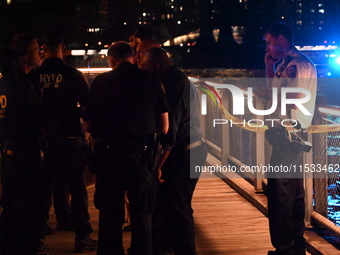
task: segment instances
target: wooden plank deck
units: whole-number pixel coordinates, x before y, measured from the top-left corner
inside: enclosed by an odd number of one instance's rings
[[[197,236],[196,241],[199,255],[265,255],[271,247],[268,229],[268,219],[252,205],[220,179],[209,179],[201,178],[198,183],[195,192],[193,202],[195,223]],[[74,234],[68,231],[58,231],[46,237],[45,244],[45,250],[51,255],[69,255],[73,254]],[[90,202],[89,203],[89,209],[91,216],[91,222],[95,231],[90,235],[94,238],[97,238],[98,222],[98,212],[93,205],[93,197],[94,187],[88,188]],[[129,245],[130,237],[130,233],[126,232],[124,235],[124,242],[125,250]],[[55,219],[52,209],[50,214],[51,218],[49,224],[55,226]],[[95,250],[82,254],[87,255],[96,254]]]

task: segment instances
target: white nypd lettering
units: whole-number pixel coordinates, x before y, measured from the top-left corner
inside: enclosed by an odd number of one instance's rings
[[[5,117],[5,113],[7,105],[7,97],[4,95],[0,95],[0,119],[6,118]]]
[[[5,107],[6,109],[7,103],[7,97],[4,95],[0,95],[0,108],[4,109]]]
[[[60,81],[61,82],[63,78],[62,74],[40,74],[40,83],[42,83],[45,85],[42,87],[47,88],[51,88],[49,87],[54,86],[56,88],[60,87],[59,86]]]

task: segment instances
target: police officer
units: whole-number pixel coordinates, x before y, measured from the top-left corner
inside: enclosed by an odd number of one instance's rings
[[[1,182],[2,186],[1,205],[3,209],[0,218],[0,255],[36,255],[41,247],[43,219],[43,212],[40,204],[43,192],[41,178],[40,150],[38,141],[39,133],[38,121],[39,117],[39,98],[34,92],[26,74],[33,68],[41,64],[41,55],[36,36],[28,34],[18,34],[12,40],[10,49],[2,52],[5,53],[0,57],[2,78],[0,80],[0,137],[3,147],[1,158]]]
[[[194,190],[199,177],[199,173],[195,173],[195,166],[200,166],[204,164],[207,156],[207,148],[202,136],[200,129],[200,122],[199,118],[200,114],[199,103],[196,89],[185,74],[172,64],[166,52],[162,49],[158,47],[149,48],[150,44],[143,42],[138,45],[139,52],[144,52],[143,57],[139,59],[138,66],[142,69],[147,70],[156,75],[160,78],[164,86],[169,103],[170,109],[170,126],[168,134],[164,136],[162,143],[163,147],[163,154],[157,170],[159,177],[164,177],[164,183],[160,185],[157,195],[157,206],[154,218],[154,254],[164,254],[173,250],[174,255],[196,255],[195,235],[193,213],[191,202]]]
[[[74,228],[75,232],[75,252],[80,252],[87,249],[94,249],[98,243],[89,237],[89,233],[93,231],[89,222],[90,217],[88,211],[88,198],[85,181],[85,175],[86,163],[83,152],[84,144],[81,131],[80,119],[88,98],[89,87],[82,74],[74,68],[69,66],[63,62],[62,57],[64,47],[62,34],[56,30],[48,30],[43,38],[43,48],[45,59],[40,67],[32,71],[31,76],[35,89],[40,95],[43,113],[42,129],[45,138],[43,142],[45,157],[45,168],[46,183],[50,186],[49,191],[47,186],[46,215],[47,218],[50,206],[52,187],[53,189],[53,199],[57,223],[57,229],[62,230],[69,230]],[[69,193],[72,197],[69,203]]]
[[[150,149],[153,143],[155,133],[164,134],[168,129],[168,121],[167,106],[164,93],[159,83],[146,72],[138,69],[133,65],[133,50],[127,42],[116,42],[109,47],[108,58],[112,71],[97,76],[91,86],[90,97],[90,103],[88,107],[90,130],[92,135],[97,142],[95,146],[99,151],[95,168],[97,176],[95,195],[94,199],[96,208],[99,209],[99,226],[98,255],[114,254],[119,255],[125,255],[122,243],[122,226],[124,222],[124,194],[127,190],[130,207],[131,229],[132,234],[129,255],[152,255],[151,232],[151,214],[153,210],[153,175],[150,169]]]
[[[303,164],[303,158],[304,150],[294,146],[295,143],[287,143],[286,133],[280,136],[283,132],[288,132],[279,124],[285,119],[292,119],[299,124],[296,125],[296,131],[289,136],[295,138],[297,134],[300,139],[307,140],[307,135],[306,130],[311,124],[315,107],[317,87],[317,75],[315,67],[312,61],[306,56],[296,49],[293,40],[293,34],[290,28],[284,23],[276,23],[269,27],[264,36],[267,45],[266,49],[265,60],[268,87],[264,87],[255,93],[261,97],[271,99],[272,88],[294,87],[306,89],[310,92],[310,97],[309,101],[303,104],[310,115],[305,114],[293,104],[287,105],[286,109],[287,115],[282,115],[280,106],[269,118],[275,120],[273,128],[269,129],[266,134],[269,142],[273,147],[270,161],[270,165],[275,166],[299,166]],[[271,240],[276,251],[268,251],[268,255],[305,255],[306,241],[303,235],[305,228],[304,220],[305,210],[303,179],[303,173],[289,173],[279,172],[268,175],[268,215]],[[298,92],[287,95],[290,100],[303,98],[305,94]]]

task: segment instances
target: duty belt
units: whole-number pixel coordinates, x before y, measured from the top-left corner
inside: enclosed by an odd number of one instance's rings
[[[205,140],[202,138],[198,140],[188,145],[187,144],[186,150],[190,150],[195,148],[205,143]]]

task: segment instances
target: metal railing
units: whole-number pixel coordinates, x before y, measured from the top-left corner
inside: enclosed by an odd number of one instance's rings
[[[213,120],[226,118],[222,114],[220,106],[208,97],[207,104],[207,114],[201,116],[201,123],[203,132],[209,148],[209,153],[222,165],[232,165],[237,167],[265,165],[269,163],[271,148],[265,138],[263,133],[245,130],[237,126],[221,125],[213,126]],[[332,173],[326,172],[308,172],[305,176],[306,225],[311,225],[311,219],[313,218],[323,225],[340,235],[340,173],[333,171]],[[330,132],[317,134],[309,135],[309,140],[313,145],[312,152],[305,154],[304,159],[304,164],[319,164],[322,166],[336,166],[340,161],[340,132]],[[340,108],[320,103],[316,108],[313,124],[327,124],[340,123]],[[224,70],[214,70],[218,77],[238,77],[242,78],[253,77],[263,77],[264,72],[260,70],[251,71],[245,70],[235,70],[228,69]],[[266,179],[263,173],[254,171],[242,172],[239,178],[246,178],[253,184],[254,188],[257,192],[261,192],[266,184]],[[226,90],[220,90],[219,93],[225,108],[231,112],[233,103],[231,94]],[[212,70],[185,70],[186,73],[194,77],[211,76]],[[81,70],[90,81],[94,79],[96,75],[107,70],[101,69],[96,70],[88,69]],[[263,119],[263,116],[256,116],[246,110],[244,115],[238,115],[238,119]],[[254,97],[254,105],[256,109],[264,109],[263,100]],[[201,78],[193,78],[192,81],[198,87],[202,87],[207,79]],[[214,82],[218,82],[222,83],[223,79],[214,79]],[[204,91],[198,89],[199,94],[205,94]],[[317,100],[321,103],[325,100]],[[245,96],[244,100],[248,100]]]
[[[311,219],[314,218],[319,224],[328,228],[338,234],[340,234],[340,141],[340,131],[335,132],[321,133],[310,135],[308,139],[313,145],[312,151],[304,154],[304,164],[321,166],[321,171],[310,169],[310,171],[306,171],[305,176],[306,225],[311,227]],[[240,168],[242,166],[256,166],[265,165],[269,163],[271,148],[264,137],[264,133],[249,131],[237,126],[223,125],[217,125],[213,128],[213,120],[226,118],[222,113],[219,106],[211,99],[207,99],[207,114],[201,117],[202,128],[211,154],[218,159],[223,166],[232,164]],[[336,123],[340,123],[340,107],[325,105],[317,105],[313,122],[314,125],[327,125]],[[240,178],[247,178],[254,185],[254,189],[258,192],[263,191],[263,185],[267,184],[263,173],[255,171],[240,172]],[[218,90],[222,100],[224,108],[231,112],[233,100],[233,98],[228,90]],[[263,116],[257,116],[246,110],[244,115],[235,116],[241,119],[263,119]],[[256,109],[263,109],[263,100],[254,96],[255,101],[254,105]],[[194,84],[198,87],[202,87],[206,80],[204,79],[193,79]],[[198,89],[200,96],[206,92]],[[229,174],[224,174],[227,178]]]

